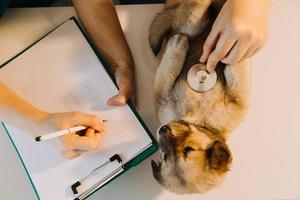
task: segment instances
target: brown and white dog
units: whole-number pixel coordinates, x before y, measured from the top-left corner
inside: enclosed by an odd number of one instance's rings
[[[229,169],[233,158],[226,142],[228,134],[234,130],[240,123],[247,110],[250,86],[250,75],[248,62],[244,61],[234,66],[218,65],[216,71],[218,79],[214,88],[204,93],[199,93],[190,88],[186,80],[189,68],[197,63],[202,53],[202,47],[211,28],[213,22],[224,2],[219,0],[183,0],[179,6],[164,10],[155,17],[150,27],[149,40],[150,45],[155,55],[159,53],[165,40],[166,45],[155,77],[155,98],[158,117],[162,125],[157,134],[159,144],[161,149],[159,161],[152,161],[152,167],[154,176],[157,181],[169,190],[178,193],[203,193],[218,185],[222,180]]]

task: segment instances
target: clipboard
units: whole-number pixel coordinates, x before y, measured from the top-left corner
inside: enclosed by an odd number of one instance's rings
[[[82,200],[88,197],[98,190],[106,185],[119,176],[126,172],[126,171],[142,162],[145,159],[157,151],[158,147],[157,143],[155,139],[130,101],[128,105],[136,118],[147,134],[151,141],[151,145],[147,146],[132,159],[124,164],[122,161],[122,157],[118,154],[123,152],[116,152],[117,154],[110,156],[112,157],[106,158],[111,161],[105,164],[109,165],[113,163],[119,165],[117,170],[114,171],[109,177],[105,177],[105,181],[99,180],[100,184],[97,185],[89,190],[86,190],[80,194],[75,194],[76,187],[71,188],[75,183],[69,187],[74,191],[74,198]],[[114,84],[116,88],[117,86],[116,81],[112,73],[111,73],[107,64],[100,54],[98,52],[93,44],[89,38],[80,26],[75,17],[71,17],[71,18],[67,20],[52,30],[44,36],[15,56],[0,66],[0,68],[7,66],[11,62],[17,58],[29,49],[38,43],[67,22],[71,22],[75,24],[90,46],[97,57],[104,67],[111,80]],[[3,125],[20,159],[35,192],[37,199],[42,199],[40,196],[38,191],[23,159],[21,154],[18,149],[10,133],[10,129],[7,125],[3,123]],[[103,163],[99,166],[96,167],[100,169]]]
[[[9,0],[3,0],[1,4],[0,2],[0,17],[3,15],[8,6],[9,2]]]

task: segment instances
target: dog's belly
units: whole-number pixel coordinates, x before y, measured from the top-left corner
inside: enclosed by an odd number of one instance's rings
[[[227,75],[226,81],[228,85],[224,88],[219,80],[216,86],[211,90],[207,92],[203,93],[199,93],[194,91],[190,88],[179,86],[184,84],[187,85],[186,80],[181,80],[185,83],[181,83],[175,86],[174,90],[181,89],[177,92],[184,94],[184,101],[182,101],[182,98],[177,98],[176,101],[182,107],[179,109],[174,107],[181,119],[194,124],[202,126],[209,127],[219,132],[228,133],[233,131],[240,123],[244,117],[248,106],[249,82],[248,78],[243,75],[243,79],[233,76],[231,80],[229,80],[229,75]],[[238,84],[239,92],[232,96],[229,91],[233,88],[229,88],[231,81],[236,83],[232,85]],[[246,66],[239,66],[241,71],[246,71]],[[227,68],[226,72],[233,68]]]
[[[173,120],[177,120],[181,119],[191,123],[200,125],[205,122],[210,121],[210,116],[216,116],[220,115],[218,110],[214,108],[218,102],[225,98],[223,93],[221,83],[217,83],[217,84],[213,89],[209,91],[204,93],[200,93],[196,92],[189,87],[185,79],[181,78],[175,82],[174,88],[171,95],[170,101],[166,102],[166,104],[160,106],[159,111],[159,117],[161,122],[165,123],[169,122]],[[226,109],[225,106],[222,110]]]

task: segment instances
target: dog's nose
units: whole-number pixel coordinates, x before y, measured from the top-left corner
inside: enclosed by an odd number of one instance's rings
[[[169,126],[164,125],[166,126],[161,127],[159,131],[159,134],[171,134],[171,128],[170,130]]]

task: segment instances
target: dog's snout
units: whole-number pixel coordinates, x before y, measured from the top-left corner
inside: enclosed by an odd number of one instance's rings
[[[159,134],[171,134],[171,130],[170,127],[165,125],[166,126],[162,126],[159,131]]]

